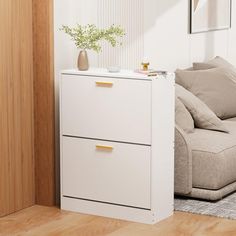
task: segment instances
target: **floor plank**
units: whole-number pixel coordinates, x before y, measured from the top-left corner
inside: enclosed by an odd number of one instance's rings
[[[177,212],[171,217],[155,225],[148,225],[101,217],[86,215],[64,211],[54,207],[33,206],[14,214],[1,218],[0,219],[0,236],[80,236],[160,236],[186,236],[190,235],[197,236],[236,236],[236,221],[206,216],[190,214],[181,212]]]

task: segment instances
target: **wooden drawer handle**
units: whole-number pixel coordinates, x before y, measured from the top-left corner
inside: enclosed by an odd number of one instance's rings
[[[113,86],[113,82],[97,81],[96,80],[96,84],[97,86],[108,87],[112,87]]]
[[[96,145],[96,149],[99,150],[112,151],[113,149],[113,147],[111,146],[100,145]]]

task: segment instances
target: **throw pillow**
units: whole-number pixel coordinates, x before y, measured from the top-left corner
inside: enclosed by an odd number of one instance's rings
[[[182,102],[176,97],[175,100],[175,123],[187,133],[191,133],[194,132],[194,123],[193,119],[191,115]]]
[[[199,128],[213,130],[225,132],[229,133],[228,132],[228,131],[221,120],[208,108],[206,104],[205,104],[199,99],[194,95],[183,87],[177,84],[176,85],[176,96],[181,100],[192,116],[194,120],[195,126]]]
[[[204,70],[214,68],[224,67],[225,68],[235,69],[235,67],[230,63],[223,58],[218,56],[213,59],[207,62],[202,63],[200,62],[194,62],[193,65],[193,69],[196,70]]]
[[[234,117],[236,116],[236,72],[225,68],[214,68],[214,69],[193,71],[176,70],[176,82],[191,92],[204,102],[219,118],[224,119]]]

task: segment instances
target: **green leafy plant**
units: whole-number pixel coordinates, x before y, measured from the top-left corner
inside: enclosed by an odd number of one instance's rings
[[[125,34],[124,29],[123,29],[119,26],[117,26],[113,25],[106,29],[101,29],[97,28],[94,24],[90,24],[83,26],[77,23],[76,27],[72,28],[68,26],[63,25],[61,29],[63,31],[70,36],[72,41],[74,41],[77,48],[84,49],[84,50],[89,49],[96,51],[97,53],[101,51],[101,48],[100,41],[105,40],[107,41],[114,47],[121,44],[122,43],[118,42],[118,38],[122,38]]]

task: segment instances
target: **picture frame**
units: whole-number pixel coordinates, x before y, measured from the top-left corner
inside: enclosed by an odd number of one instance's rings
[[[232,6],[232,0],[190,0],[190,32],[191,34],[220,30],[225,30],[231,28]]]

